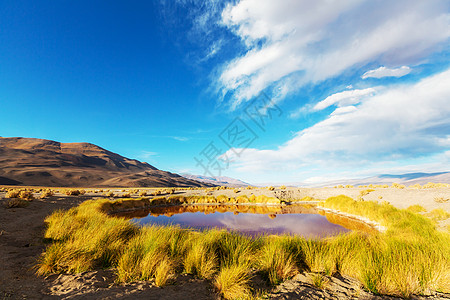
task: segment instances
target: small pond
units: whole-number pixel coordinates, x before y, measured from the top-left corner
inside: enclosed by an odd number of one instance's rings
[[[153,207],[149,209],[117,214],[131,219],[135,222],[142,225],[150,224],[161,225],[173,224],[188,228],[199,229],[218,228],[236,231],[253,236],[264,234],[292,234],[315,238],[321,238],[347,232],[353,230],[373,231],[374,229],[360,221],[325,212],[311,205],[267,206],[233,205],[190,205],[188,206],[177,206]]]

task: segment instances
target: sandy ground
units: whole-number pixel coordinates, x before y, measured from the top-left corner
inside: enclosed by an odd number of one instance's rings
[[[39,199],[32,201],[28,207],[7,209],[3,206],[5,194],[0,192],[0,299],[112,299],[116,298],[127,299],[214,299],[218,298],[210,282],[197,279],[189,275],[180,275],[175,282],[163,288],[156,287],[150,282],[140,282],[124,285],[115,284],[113,270],[103,270],[71,275],[63,274],[50,276],[45,278],[36,276],[33,267],[46,246],[42,238],[44,230],[44,218],[56,209],[67,209],[77,205],[84,200],[103,196],[96,194],[90,194],[80,197],[58,195],[44,200]],[[317,289],[311,283],[308,274],[301,274],[285,282],[266,295],[269,299],[396,299],[389,297],[377,297],[363,290],[360,283],[351,278],[339,276],[329,277],[329,282],[324,289]],[[441,208],[450,212],[450,202],[436,203],[435,198],[450,199],[450,189],[420,190],[378,189],[363,197],[367,200],[387,201],[400,208],[404,208],[418,203],[429,211],[436,208]],[[354,198],[358,197],[361,189],[307,189],[289,188],[284,190],[269,191],[265,189],[249,190],[242,189],[239,193],[229,190],[213,191],[215,195],[226,194],[232,197],[244,194],[262,194],[287,199],[309,196],[318,199],[325,199],[330,196],[345,194]],[[437,295],[425,299],[450,299],[450,295]],[[203,191],[187,191],[191,194],[206,193]]]

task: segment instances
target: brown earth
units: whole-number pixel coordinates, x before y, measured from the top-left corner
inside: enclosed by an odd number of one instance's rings
[[[150,164],[127,158],[89,143],[61,143],[48,140],[29,138],[4,138],[0,137],[0,184],[7,185],[42,186],[55,187],[138,187],[204,187],[213,185],[185,178],[177,174],[159,170]]]
[[[46,245],[43,240],[44,224],[44,218],[56,209],[67,209],[75,206],[87,199],[98,197],[104,197],[92,193],[84,196],[65,196],[58,194],[48,199],[40,199],[32,201],[27,207],[7,209],[2,205],[6,202],[4,193],[0,193],[0,299],[112,299],[116,298],[131,299],[217,299],[218,297],[210,282],[187,275],[181,275],[171,284],[160,289],[149,282],[138,282],[130,284],[115,284],[114,270],[101,270],[72,275],[68,274],[60,274],[47,277],[39,277],[35,275],[33,267]],[[361,283],[351,278],[337,274],[325,277],[326,284],[322,289],[316,288],[312,283],[311,278],[314,274],[303,273],[281,284],[271,291],[263,284],[256,284],[264,288],[263,295],[269,299],[399,299],[392,297],[374,295],[363,289]],[[413,299],[450,299],[448,294],[436,294],[432,296],[413,296]],[[262,189],[257,190],[246,190],[244,192],[269,195],[280,193],[281,189],[269,193]],[[302,194],[308,193],[318,196],[320,189],[295,191]],[[431,191],[430,200],[437,193],[443,193],[447,195],[448,191],[442,192]],[[383,196],[389,195],[391,191],[385,189]],[[429,200],[424,206],[433,205]],[[322,194],[334,193],[330,190]],[[233,190],[226,190],[228,194]],[[356,192],[348,190],[350,194]],[[403,198],[403,202],[410,200]],[[220,193],[225,191],[214,191]]]

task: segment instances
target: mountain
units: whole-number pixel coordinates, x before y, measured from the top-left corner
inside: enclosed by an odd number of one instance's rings
[[[54,141],[41,139],[16,137],[6,138],[0,137],[0,184],[9,185],[49,186],[68,187],[165,187],[169,186],[178,187],[200,187],[212,185],[183,177],[177,174],[159,170],[147,163],[127,158],[90,143],[61,143]]]
[[[240,180],[224,176],[214,176],[212,177],[199,175],[185,174],[186,173],[180,175],[186,178],[199,181],[205,183],[222,186],[236,187],[240,187],[249,186],[250,184]]]

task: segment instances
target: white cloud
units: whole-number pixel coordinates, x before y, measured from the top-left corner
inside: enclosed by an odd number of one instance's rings
[[[179,141],[184,142],[189,140],[189,138],[180,136],[171,136],[171,138],[173,138],[175,140]]]
[[[145,151],[140,151],[142,152],[138,155],[138,159],[139,158],[143,160],[147,160],[152,158],[159,155],[158,154],[157,152]]]
[[[267,87],[274,87],[276,96],[281,93],[279,99],[308,82],[318,82],[338,75],[351,68],[376,61],[382,64],[399,65],[414,63],[422,59],[431,52],[437,44],[444,42],[450,37],[450,15],[448,11],[448,2],[439,0],[424,1],[420,0],[379,1],[359,0],[340,1],[336,0],[311,1],[307,0],[246,0],[226,7],[222,13],[222,24],[239,36],[248,48],[247,52],[224,65],[217,79],[218,87],[224,95],[231,92],[233,96],[231,104],[233,108],[255,96]]]
[[[359,103],[363,97],[371,94],[375,93],[375,88],[368,88],[366,89],[358,89],[340,92],[329,96],[325,99],[319,102],[313,107],[313,111],[317,111],[322,110],[332,105],[336,104],[340,107]]]
[[[401,77],[406,75],[410,73],[412,69],[407,66],[403,66],[399,68],[390,69],[383,66],[376,69],[365,72],[361,77],[362,79],[371,78],[395,77]]]
[[[325,120],[297,133],[293,138],[275,150],[246,149],[239,157],[233,157],[235,170],[243,172],[268,172],[265,174],[275,174],[307,168],[323,166],[327,167],[336,166],[347,168],[360,166],[371,161],[397,161],[403,159],[413,159],[441,153],[448,150],[448,146],[450,122],[450,107],[449,103],[450,95],[450,69],[439,74],[423,79],[419,83],[388,88],[370,97],[358,106],[350,106],[338,108]],[[233,151],[229,150],[226,154],[232,157]]]

